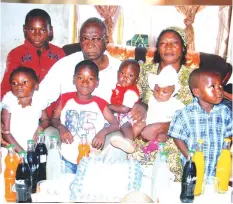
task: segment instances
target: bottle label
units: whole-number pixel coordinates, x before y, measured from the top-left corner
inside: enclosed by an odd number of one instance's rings
[[[194,194],[194,190],[195,184],[193,183],[187,183],[186,190],[186,196],[193,196]]]
[[[44,155],[40,155],[40,163],[45,163],[47,159],[47,155],[45,153]]]
[[[25,181],[23,180],[17,180],[16,179],[15,184],[24,185],[25,183]]]
[[[36,167],[40,165],[34,164],[31,166],[31,172],[34,173],[38,168],[39,167]]]
[[[16,190],[17,198],[16,202],[32,202],[31,194],[32,192],[31,179],[29,178],[24,179],[26,180],[16,180],[15,185]]]
[[[11,188],[12,192],[16,192],[15,184],[13,184],[13,186]]]

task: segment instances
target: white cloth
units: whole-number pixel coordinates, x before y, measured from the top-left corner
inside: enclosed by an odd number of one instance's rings
[[[27,150],[27,140],[32,139],[35,132],[39,124],[39,118],[40,120],[42,114],[42,110],[46,109],[47,104],[45,104],[41,103],[41,99],[37,91],[35,91],[33,95],[32,100],[31,106],[27,106],[23,109],[21,105],[18,104],[17,96],[16,98],[11,91],[7,92],[2,101],[2,108],[6,109],[11,113],[10,126],[10,131],[13,136],[16,140],[24,149],[25,150]]]
[[[51,103],[57,100],[61,93],[72,92],[76,91],[75,85],[73,83],[73,78],[75,67],[80,61],[84,60],[82,52],[77,52],[72,54],[61,59],[52,66],[48,73],[45,77],[40,84],[39,93],[41,96],[41,100],[45,100],[46,103]],[[112,93],[112,89],[114,89],[117,82],[117,72],[119,68],[121,61],[110,56],[107,51],[104,54],[108,55],[109,63],[107,68],[99,72],[99,81],[100,79],[99,85],[92,94],[100,97],[104,99],[108,102],[110,102],[110,98]]]
[[[178,92],[180,89],[180,85],[178,81],[178,74],[176,70],[170,65],[164,67],[158,75],[153,74],[149,74],[148,77],[148,83],[150,88],[154,91],[154,88],[156,84],[160,87],[162,88],[174,85],[175,87],[175,89],[172,96],[173,96],[178,93]]]
[[[175,112],[176,111],[185,107],[185,105],[174,97],[172,97],[167,101],[163,102],[159,102],[153,97],[155,96],[151,96],[148,103],[148,109],[146,123],[147,125],[158,122],[170,122]]]
[[[139,96],[137,95],[135,91],[131,90],[127,90],[129,91],[126,91],[124,95],[124,99],[122,105],[126,106],[127,107],[132,108],[137,101],[139,100]]]

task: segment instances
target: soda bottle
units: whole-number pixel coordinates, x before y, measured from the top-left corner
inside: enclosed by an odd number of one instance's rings
[[[46,173],[47,179],[52,179],[50,180],[57,179],[61,176],[61,156],[58,147],[58,136],[51,136],[50,139],[50,147],[48,151],[48,155],[46,167]]]
[[[31,170],[32,176],[32,193],[35,193],[36,191],[38,177],[38,173],[39,163],[38,158],[35,151],[35,144],[34,140],[28,140],[27,143],[27,158],[29,166]]]
[[[37,158],[39,162],[38,175],[38,182],[42,180],[46,180],[46,168],[47,156],[48,152],[46,146],[44,142],[44,132],[40,132],[39,134],[38,132],[38,139],[35,151],[37,155]]]
[[[153,169],[156,169],[157,163],[161,162],[160,161],[162,151],[163,153],[164,151],[165,143],[163,142],[159,142],[158,145],[158,150],[156,154],[156,158],[153,165]]]
[[[195,196],[197,196],[201,194],[202,190],[204,175],[204,157],[203,148],[204,140],[200,139],[199,139],[197,144],[196,151],[192,159],[195,163],[197,172],[197,178],[194,193]]]
[[[189,155],[185,165],[183,169],[182,179],[181,184],[181,190],[180,199],[182,203],[192,203],[194,199],[194,190],[196,183],[196,166],[194,162],[192,160],[193,154],[194,156],[194,151],[190,150],[189,153]]]
[[[16,179],[15,183],[17,199],[16,200],[17,203],[31,203],[32,201],[31,195],[32,191],[32,177],[31,172],[27,159],[27,152],[23,150],[19,152],[20,158],[20,162],[17,168],[16,175]]]
[[[87,141],[87,136],[86,134],[82,134],[81,137],[81,141],[79,145],[78,144],[78,149],[79,153],[77,159],[77,163],[78,165],[80,161],[84,156],[87,157],[88,157],[90,152],[90,146]]]
[[[231,173],[232,163],[230,149],[230,144],[231,140],[225,137],[222,150],[217,163],[216,170],[216,176],[219,180],[219,191],[220,193],[224,193],[228,191],[228,184],[230,179]]]
[[[18,155],[16,154],[14,149],[16,145],[12,144],[7,145],[8,153],[5,159],[5,163],[6,167],[4,172],[5,188],[5,198],[7,202],[16,202],[15,182],[16,172],[16,171],[19,161]]]

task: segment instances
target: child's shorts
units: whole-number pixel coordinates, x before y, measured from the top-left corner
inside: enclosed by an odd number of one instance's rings
[[[77,164],[75,164],[71,162],[70,162],[67,160],[62,156],[62,161],[64,162],[63,171],[62,169],[63,173],[69,173],[76,174],[77,168]]]

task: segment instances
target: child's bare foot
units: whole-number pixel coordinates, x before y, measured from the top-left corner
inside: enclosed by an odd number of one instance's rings
[[[129,139],[119,136],[114,136],[110,139],[110,143],[115,147],[121,149],[127,153],[131,154],[131,153],[135,152],[135,145],[133,141]]]

